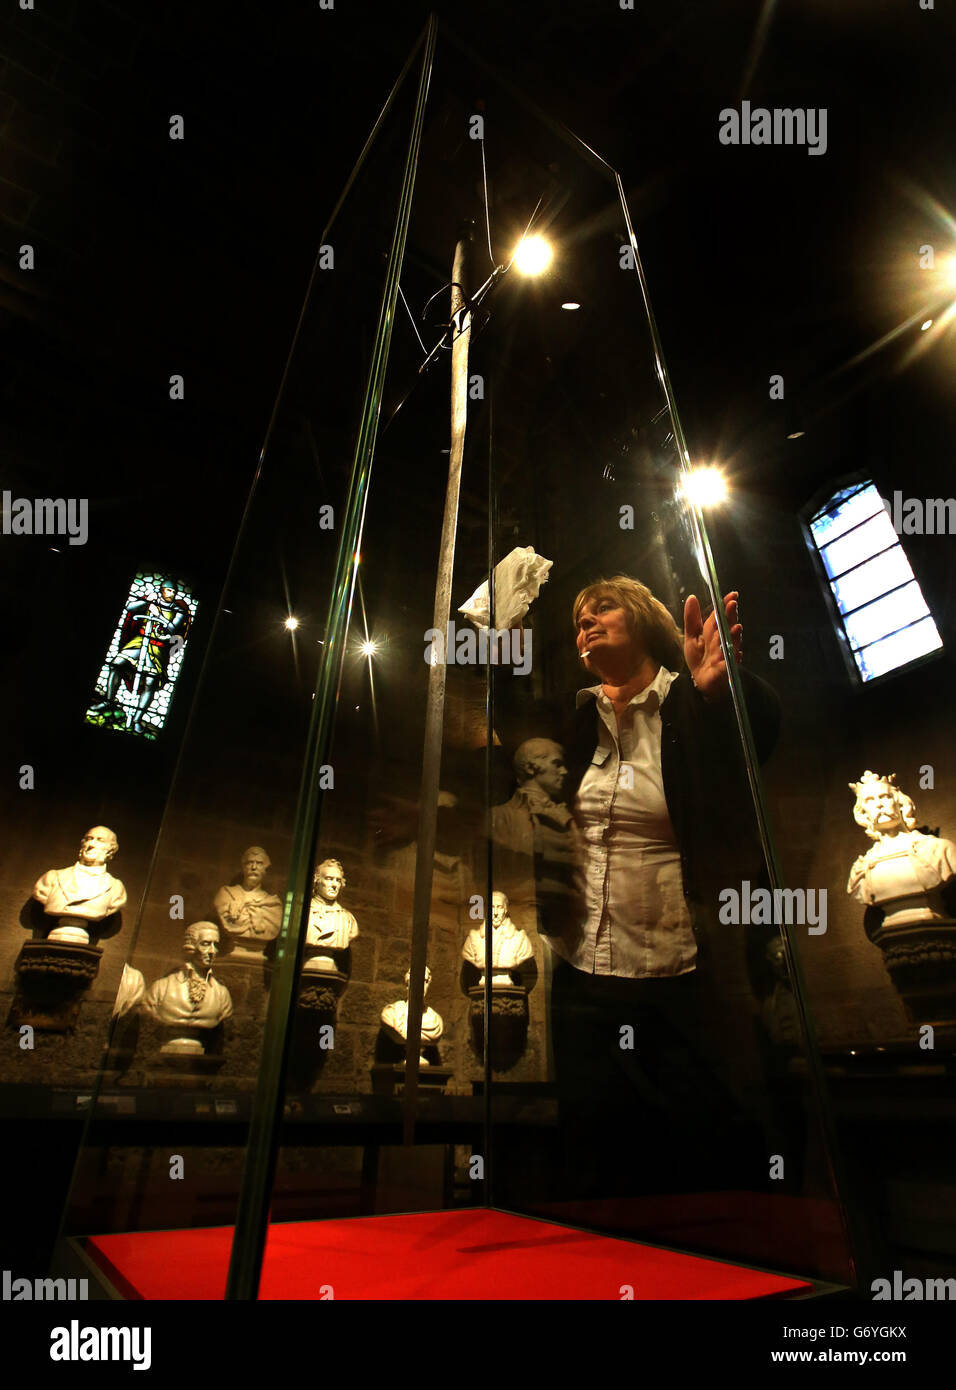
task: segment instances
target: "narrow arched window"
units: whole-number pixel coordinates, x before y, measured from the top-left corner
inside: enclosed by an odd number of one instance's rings
[[[940,635],[899,538],[892,514],[892,505],[884,501],[872,480],[863,480],[842,488],[804,518],[810,544],[817,555],[839,618],[839,631],[860,680],[865,683],[907,666],[942,648]]]

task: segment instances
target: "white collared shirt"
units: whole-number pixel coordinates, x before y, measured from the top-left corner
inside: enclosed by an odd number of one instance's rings
[[[613,707],[600,685],[577,692],[578,707],[591,697],[597,701],[599,742],[580,785],[573,810],[584,841],[584,861],[579,874],[586,916],[573,946],[559,937],[548,938],[556,951],[585,973],[631,978],[670,977],[694,970],[697,951],[688,908],[684,897],[680,855],[666,803],[662,779],[660,707],[678,673],[661,667],[651,684],[631,699],[618,724]]]

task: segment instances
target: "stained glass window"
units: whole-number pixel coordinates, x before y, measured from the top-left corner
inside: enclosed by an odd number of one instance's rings
[[[941,647],[943,643],[879,492],[868,480],[840,490],[808,521],[809,529],[841,618],[844,633],[861,679],[865,682],[911,663]]]
[[[154,740],[164,725],[175,686],[181,669],[191,626],[197,609],[197,601],[179,581],[161,573],[145,572],[135,575],[96,682],[95,693],[85,716],[88,723]]]

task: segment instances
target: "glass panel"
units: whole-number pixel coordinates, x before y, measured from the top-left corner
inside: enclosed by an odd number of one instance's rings
[[[893,669],[940,650],[940,637],[931,615],[854,652],[866,689],[846,669],[844,632],[822,600],[818,566],[794,538],[794,517],[784,498],[771,487],[757,499],[731,468],[728,505],[707,518],[717,560],[744,593],[748,650],[767,641],[773,661],[769,674],[783,705],[780,741],[761,771],[783,884],[803,895],[804,918],[786,927],[793,965],[819,1044],[826,1089],[834,1099],[836,1144],[830,1150],[842,1167],[858,1258],[863,1270],[921,1269],[930,1256],[924,1234],[907,1215],[888,1215],[885,1224],[860,1222],[854,1195],[861,1192],[876,1206],[873,1183],[901,1194],[925,1183],[945,1188],[946,1164],[913,1164],[911,1148],[888,1119],[897,1103],[925,1119],[944,1072],[933,1046],[946,1049],[955,985],[946,961],[952,917],[946,797],[933,796],[933,775],[950,744],[951,674],[945,662],[924,663],[910,673]],[[858,602],[869,589],[879,596],[845,621],[850,637],[862,641],[907,623],[952,587],[952,553],[913,538],[911,567],[885,517],[879,517],[829,546],[830,573],[858,559],[869,532],[882,532],[872,544],[891,543],[892,549],[849,573],[833,587],[842,603]],[[861,432],[878,431],[889,418],[907,419],[908,398],[883,384],[851,417]],[[767,975],[760,1020],[779,1039],[785,1026],[786,998]],[[878,820],[873,817],[878,792],[891,808]],[[885,597],[878,595],[895,576],[906,584]],[[915,456],[899,461],[905,477],[916,468]],[[905,866],[924,863],[915,878]],[[771,559],[776,582],[766,586]],[[872,1155],[880,1148],[878,1178]],[[811,894],[818,920],[810,922]]]
[[[730,690],[718,680],[709,706],[691,683],[679,632],[686,602],[695,595],[706,620],[713,601],[699,526],[682,497],[679,427],[662,386],[622,203],[612,173],[540,123],[459,53],[437,67],[403,284],[410,303],[422,305],[449,280],[459,218],[474,220],[469,286],[505,263],[532,215],[554,249],[551,273],[525,280],[512,267],[488,291],[470,347],[469,377],[479,377],[485,396],[471,399],[451,603],[458,636],[470,631],[459,610],[487,575],[489,523],[501,607],[496,625],[526,632],[521,651],[483,672],[480,650],[449,668],[438,825],[448,863],[467,862],[469,873],[429,915],[430,997],[445,1024],[440,1056],[454,1068],[447,1089],[482,1097],[491,1089],[487,1200],[509,1211],[780,1269],[848,1279],[849,1259],[820,1116],[800,988],[787,962],[786,924],[750,922],[749,891],[769,882]],[[381,441],[377,468],[401,481],[408,496],[371,498],[363,555],[368,609],[394,623],[395,596],[428,623],[437,532],[444,468],[423,471],[424,445],[448,448],[448,368],[443,363],[407,400]],[[582,664],[571,612],[584,586],[619,573],[644,583],[659,602],[650,674],[656,682],[617,746],[613,711],[578,693],[603,683]],[[754,655],[743,687],[761,757],[774,743],[776,698],[766,685],[774,669]],[[490,932],[479,933],[467,894],[500,893],[484,1009],[489,1040],[482,1076],[480,975]],[[485,123],[492,251],[488,256],[482,201],[481,148],[467,139],[474,91],[494,94]],[[421,519],[415,561],[368,538],[408,509]],[[549,562],[545,585],[532,584],[515,609],[505,603],[519,549]],[[399,400],[417,363],[414,340],[396,336],[390,368]],[[600,608],[587,621],[612,626],[602,645],[626,639]],[[494,740],[489,753],[482,722],[489,680]],[[420,775],[412,737],[406,783],[413,797]],[[457,1192],[476,1187],[459,1152]],[[457,969],[445,955],[457,929]],[[371,573],[385,563],[373,604]],[[768,1024],[772,997],[784,1022]],[[393,786],[372,761],[373,782]]]
[[[376,330],[385,292],[421,67],[419,59],[397,88],[318,251],[310,291],[211,633],[206,628],[203,672],[131,936],[102,964],[105,983],[117,995],[109,1047],[98,1079],[74,1103],[91,1111],[64,1222],[60,1259],[71,1260],[81,1246],[97,1268],[121,1277],[116,1261],[138,1232],[217,1226],[228,1230],[209,1265],[209,1297],[223,1296],[263,1057],[263,1036],[280,969],[290,953],[289,927],[299,799],[323,649],[343,636],[328,619],[367,384],[381,342]],[[358,1109],[346,1106],[347,1122],[327,1151],[321,1177],[310,1166],[316,1140],[339,1113],[333,1106],[296,1106],[288,1113],[292,1143],[279,1170],[272,1206],[276,1220],[301,1211],[303,1192],[318,1193],[330,1209],[363,1190],[363,1149],[354,1139]],[[346,1029],[336,1050],[320,1051],[324,975],[301,995],[295,1019],[310,1040],[310,1063],[328,1062],[329,1077],[340,1075],[353,1041]],[[354,717],[343,721],[361,742],[368,732],[350,684],[364,669],[350,651],[342,690]],[[362,815],[361,773],[343,764],[339,774],[349,817]],[[193,1297],[187,1278],[181,1289],[162,1283],[165,1257],[150,1261],[162,1284],[140,1288],[145,1297]],[[336,960],[348,962],[349,912],[334,916]],[[362,945],[355,950],[355,990],[361,994],[374,962]],[[339,842],[322,848],[347,863],[345,903],[356,895],[348,852]],[[119,823],[137,790],[114,791]],[[77,1086],[78,1071],[64,1070],[60,1083]]]

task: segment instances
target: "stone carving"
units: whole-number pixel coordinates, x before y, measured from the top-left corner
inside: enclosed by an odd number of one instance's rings
[[[884,777],[866,770],[859,782],[848,784],[855,794],[854,818],[874,843],[853,863],[846,891],[866,906],[865,931],[883,953],[885,963],[914,1021],[921,1022],[956,1020],[956,927],[946,895],[956,886],[956,846],[952,841],[917,831],[914,801],[896,785],[895,774]]]
[[[561,799],[567,774],[563,747],[549,738],[535,737],[524,741],[516,750],[513,761],[517,789],[509,801],[491,808],[490,830],[493,847],[495,881],[504,886],[512,902],[535,907],[539,932],[561,934],[567,922],[580,912],[576,886],[576,876],[582,848],[570,808]]]
[[[931,920],[949,921],[950,917],[940,893],[941,886],[956,873],[956,846],[951,841],[917,832],[914,801],[895,785],[895,774],[883,778],[867,770],[859,783],[847,784],[857,794],[853,817],[875,843],[854,862],[846,889],[864,904],[879,906],[884,915],[884,928]]]
[[[346,884],[343,867],[338,859],[327,859],[318,865],[314,877],[313,893],[305,944],[307,955],[303,970],[309,972],[339,972],[340,964],[330,952],[344,952],[359,934],[355,917],[338,902],[339,894]]]
[[[41,940],[24,942],[16,963],[17,988],[8,1022],[14,1028],[27,1025],[44,1032],[69,1032],[76,1026],[83,994],[97,976],[103,949],[97,946]]]
[[[511,973],[533,957],[533,947],[526,932],[516,927],[508,914],[509,900],[503,892],[495,891],[492,897],[492,964],[495,969],[492,979],[492,986],[512,986],[515,982]],[[462,951],[463,958],[482,972],[479,984],[484,984],[485,954],[485,921],[480,927],[470,931]]]
[[[230,992],[214,978],[212,968],[219,949],[219,928],[211,922],[196,922],[186,928],[184,943],[185,962],[182,968],[153,983],[146,992],[142,1005],[143,1011],[157,1022],[175,1030],[175,1036],[161,1049],[165,1054],[200,1055],[205,1051],[202,1034],[218,1027],[233,1014]]]
[[[407,1038],[408,995],[410,983],[410,972],[406,972],[404,978],[406,998],[385,1006],[381,1014],[381,1022],[386,1032],[394,1041],[404,1044]],[[424,1055],[425,1046],[437,1044],[443,1034],[444,1026],[442,1018],[432,1007],[425,1005],[421,1021],[422,1065],[429,1065]],[[426,966],[425,973],[423,998],[427,996],[432,977],[430,969]]]
[[[119,851],[116,833],[104,826],[95,826],[84,835],[75,865],[62,869],[51,869],[38,880],[33,891],[33,897],[42,904],[45,916],[59,919],[47,934],[46,941],[77,945],[90,944],[91,924],[98,924],[122,908],[126,902],[126,891],[123,883],[108,872],[107,865]]]
[[[282,917],[282,903],[278,897],[263,887],[263,880],[271,862],[265,850],[258,846],[252,846],[244,852],[241,862],[241,883],[221,886],[214,901],[214,907],[224,930],[233,944],[232,958],[261,959],[265,947],[279,935]]]

